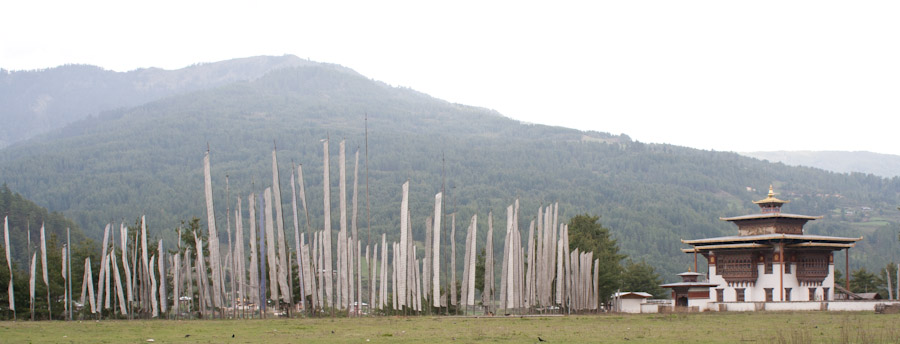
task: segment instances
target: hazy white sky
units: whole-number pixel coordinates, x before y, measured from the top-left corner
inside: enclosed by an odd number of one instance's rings
[[[245,1],[156,1],[12,1],[0,6],[0,68],[11,70],[44,68],[80,62],[122,72],[143,67],[180,68],[193,64],[248,56],[288,54],[347,66],[369,77],[394,85],[409,87],[449,101],[494,109],[505,115],[522,121],[625,134],[644,142],[661,142],[706,149],[733,151],[770,150],[863,150],[900,155],[900,1],[586,1],[582,2],[476,1]]]

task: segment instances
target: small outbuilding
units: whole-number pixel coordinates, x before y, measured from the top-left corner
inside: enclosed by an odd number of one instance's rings
[[[664,284],[660,287],[672,289],[672,299],[675,300],[674,305],[676,308],[680,307],[684,308],[695,307],[699,310],[704,308],[709,301],[710,297],[709,289],[719,284],[699,281],[701,274],[689,271],[679,274],[683,282]]]
[[[612,298],[614,311],[626,313],[641,313],[641,305],[648,299],[652,297],[651,294],[644,292],[616,292]]]

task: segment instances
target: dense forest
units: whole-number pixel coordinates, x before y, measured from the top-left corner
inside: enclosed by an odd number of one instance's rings
[[[348,183],[352,183],[355,151],[360,151],[360,206],[371,210],[360,210],[362,238],[388,233],[388,241],[399,238],[400,184],[409,179],[414,240],[424,241],[425,218],[433,209],[434,194],[445,189],[445,213],[457,213],[458,222],[478,213],[479,242],[483,244],[488,212],[493,210],[495,228],[505,228],[503,210],[517,198],[521,203],[520,228],[526,228],[541,207],[559,201],[561,223],[578,214],[595,214],[634,263],[646,262],[669,281],[693,265],[691,258],[680,252],[682,239],[736,234],[736,228],[717,219],[759,211],[750,201],[763,198],[770,183],[789,203],[785,212],[826,216],[806,226],[808,233],[866,237],[851,253],[851,267],[882,268],[896,252],[900,196],[900,178],[885,178],[858,173],[844,174],[762,161],[732,153],[699,150],[669,145],[640,143],[623,136],[517,122],[492,111],[446,102],[408,89],[391,87],[339,66],[314,64],[303,67],[280,69],[257,79],[172,96],[132,108],[109,110],[0,151],[0,183],[48,208],[65,214],[83,227],[87,236],[98,240],[106,223],[128,223],[146,213],[151,235],[171,243],[176,241],[175,227],[195,217],[204,218],[202,157],[209,146],[218,224],[226,224],[226,208],[234,209],[237,196],[246,204],[247,196],[272,184],[271,151],[277,146],[282,190],[288,190],[292,164],[301,165],[313,227],[323,227],[323,139],[330,139],[332,206],[337,207],[338,142],[346,139]],[[495,231],[494,252],[502,252],[502,231]],[[457,228],[457,243],[464,241],[464,231]],[[284,204],[290,204],[290,192],[282,191]],[[286,210],[285,223],[291,223],[291,212]]]

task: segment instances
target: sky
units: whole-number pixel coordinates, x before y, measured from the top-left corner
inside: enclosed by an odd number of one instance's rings
[[[170,1],[36,1],[11,1],[3,5],[0,23],[0,68],[11,70],[39,69],[74,63],[95,65],[118,72],[150,67],[169,69],[248,56],[288,54],[349,67],[366,76],[396,86],[407,87],[447,101],[488,108],[520,121],[627,135],[640,142],[663,143],[720,151],[822,150],[867,151],[900,155],[900,21],[900,2],[896,1],[493,1]]]

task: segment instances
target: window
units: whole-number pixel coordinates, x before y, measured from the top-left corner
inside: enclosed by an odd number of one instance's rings
[[[737,288],[735,289],[736,295],[736,301],[739,302],[744,302],[745,300],[745,289],[743,288]]]
[[[792,264],[788,262],[784,262],[784,273],[787,274],[791,274],[791,272]]]
[[[716,258],[716,271],[727,281],[732,283],[739,282],[755,282],[758,274],[758,263],[754,260],[754,256],[748,253],[744,252],[742,253],[720,253]]]
[[[772,256],[771,256],[766,255],[764,261],[765,269],[764,273],[767,274],[772,274],[773,272],[773,265]]]
[[[797,264],[797,271],[796,275],[799,282],[816,283],[820,283],[829,275],[829,257],[828,253],[806,253],[799,256]]]
[[[791,301],[791,288],[784,288],[784,300],[787,301]]]
[[[829,300],[829,294],[830,288],[823,288],[823,300]]]
[[[720,302],[724,302],[724,289],[720,288],[716,288],[718,289],[715,289],[716,295],[716,301],[722,303]]]
[[[764,288],[765,292],[765,301],[768,302],[772,302],[773,300],[773,288]]]
[[[816,296],[817,288],[808,288],[809,292],[809,296],[807,300],[812,301],[816,300]]]

